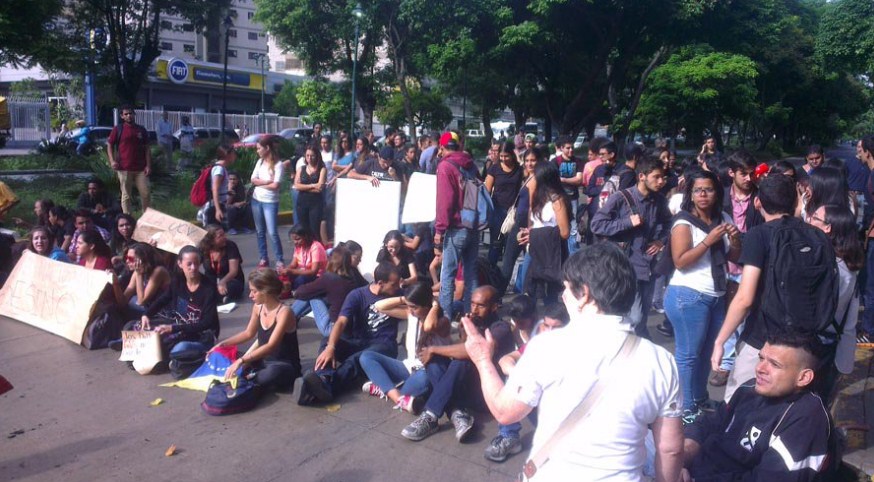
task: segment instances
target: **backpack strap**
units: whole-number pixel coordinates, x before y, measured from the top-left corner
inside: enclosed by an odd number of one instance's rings
[[[627,189],[619,191],[619,192],[625,200],[631,211],[632,215],[638,215],[640,214],[639,210],[630,193]]]

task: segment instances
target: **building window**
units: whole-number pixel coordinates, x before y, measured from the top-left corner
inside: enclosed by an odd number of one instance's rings
[[[160,28],[164,30],[172,30],[173,26],[172,22],[164,20],[163,19],[160,23]]]
[[[294,58],[287,58],[287,64],[286,62],[287,69],[301,69],[303,66],[301,60]]]
[[[237,52],[238,51],[229,49],[227,53],[228,53],[228,57],[232,58],[236,58],[237,56]]]
[[[170,42],[161,42],[160,47],[161,50],[166,51],[172,51],[173,49],[173,44]]]
[[[233,18],[237,18],[238,16],[238,11],[233,9],[232,8],[229,12],[229,16]]]
[[[256,32],[248,32],[248,39],[251,40],[258,40],[258,33]]]
[[[237,30],[233,29],[229,29],[228,32],[229,37],[236,38],[237,36]]]
[[[255,12],[250,11],[248,12],[247,13],[247,17],[250,21],[251,20],[254,18],[255,14]]]
[[[182,30],[186,32],[190,32],[194,31],[194,25],[189,23],[186,23],[182,25]]]
[[[257,52],[249,52],[248,54],[248,58],[254,60],[258,60],[261,56],[261,54]]]
[[[277,61],[275,67],[277,71],[282,71],[286,70],[286,65],[284,61]]]
[[[191,44],[184,44],[183,46],[184,52],[189,53],[194,53],[195,51],[195,45]]]

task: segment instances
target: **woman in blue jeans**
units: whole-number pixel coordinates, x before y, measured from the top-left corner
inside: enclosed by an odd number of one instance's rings
[[[375,309],[400,318],[409,318],[407,333],[407,359],[400,360],[383,355],[373,351],[365,351],[358,361],[370,380],[362,386],[362,390],[370,395],[388,399],[395,403],[394,408],[412,413],[425,401],[421,398],[430,388],[429,379],[423,364],[416,357],[417,349],[427,346],[451,344],[449,319],[442,315],[440,306],[434,299],[431,288],[426,283],[418,283],[409,289],[404,297],[389,298],[378,303]]]
[[[252,212],[256,228],[258,249],[260,257],[258,267],[269,267],[269,261],[266,238],[269,233],[276,258],[276,270],[281,272],[284,268],[283,250],[280,237],[277,230],[280,187],[283,171],[283,164],[279,162],[278,139],[274,136],[263,136],[257,143],[256,150],[259,157],[250,179],[254,187],[251,204]]]
[[[683,395],[684,423],[691,423],[700,413],[700,408],[708,400],[707,381],[710,371],[710,358],[713,345],[726,315],[725,295],[727,272],[727,260],[736,260],[740,253],[739,231],[728,215],[722,212],[723,188],[715,174],[701,170],[687,175],[681,209],[674,218],[670,239],[670,252],[676,269],[666,289],[664,308],[674,327],[676,344],[675,355]]]

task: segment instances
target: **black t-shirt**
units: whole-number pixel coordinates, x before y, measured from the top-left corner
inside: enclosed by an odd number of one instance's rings
[[[380,180],[394,180],[388,173],[388,168],[383,168],[377,159],[370,158],[364,163],[355,168],[357,173],[365,175],[369,175]],[[390,167],[394,167],[399,181],[403,176],[402,172],[393,162]]]
[[[401,279],[408,279],[411,275],[409,265],[415,263],[415,259],[413,254],[407,251],[404,251],[400,258],[400,262],[396,268]],[[388,262],[392,263],[390,256],[384,247],[378,254],[377,259],[377,263]]]
[[[517,164],[515,168],[509,172],[505,172],[499,163],[491,165],[487,171],[487,175],[491,175],[494,179],[492,197],[496,206],[504,209],[508,209],[513,206],[521,185],[523,168]]]
[[[761,349],[767,339],[769,333],[777,327],[768,327],[761,314],[760,306],[765,284],[765,277],[768,276],[767,269],[771,240],[781,220],[775,220],[751,228],[745,235],[741,255],[737,264],[754,266],[762,269],[757,286],[755,300],[748,316],[741,339],[756,349]]]
[[[566,160],[561,156],[557,156],[555,161],[559,169],[561,178],[573,178],[579,173],[583,171],[586,162],[576,157]],[[566,185],[563,185],[566,194],[572,199],[579,199],[579,187],[570,187]]]
[[[206,276],[214,280],[222,278],[228,274],[229,270],[229,261],[235,259],[239,261],[240,266],[235,279],[244,283],[244,276],[242,268],[243,260],[237,245],[233,241],[227,240],[224,253],[219,262],[213,262],[211,253],[205,253],[203,263],[204,272]]]
[[[349,320],[344,335],[373,342],[381,342],[394,345],[397,337],[399,320],[382,313],[377,312],[373,306],[377,302],[387,297],[383,295],[376,295],[372,293],[369,286],[364,286],[351,291],[347,296],[340,311],[340,316],[344,316]]]

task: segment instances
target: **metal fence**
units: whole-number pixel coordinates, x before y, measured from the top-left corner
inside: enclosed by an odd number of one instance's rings
[[[11,137],[6,144],[11,147],[31,147],[43,139],[52,138],[51,121],[51,110],[48,101],[44,98],[23,98],[9,97],[7,101],[11,123]]]
[[[259,114],[226,114],[225,128],[243,130],[249,133],[276,133],[284,129],[301,127],[305,125],[301,119],[296,117],[284,117],[274,113],[265,113],[263,117]],[[221,113],[207,113],[167,111],[168,121],[172,124],[174,132],[181,127],[182,117],[188,117],[192,127],[221,128]],[[136,122],[149,130],[156,130],[157,123],[165,112],[154,110],[137,110],[135,113]],[[114,109],[114,124],[120,123],[120,113],[119,109]]]

